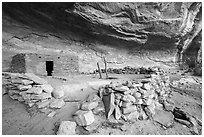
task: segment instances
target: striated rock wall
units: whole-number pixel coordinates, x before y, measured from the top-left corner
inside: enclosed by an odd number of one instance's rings
[[[114,60],[109,56],[113,55],[116,58],[117,51],[112,50],[112,54],[110,54],[111,50],[104,47],[110,47],[114,49],[125,50],[127,51],[127,55],[121,55],[126,57],[133,56],[131,59],[135,59],[135,61],[142,65],[146,65],[143,63],[139,63],[141,59],[148,64],[161,63],[164,65],[168,64],[172,66],[177,61],[182,68],[187,68],[192,65],[187,63],[186,67],[182,67],[186,62],[186,54],[188,58],[196,58],[199,48],[193,44],[199,34],[201,34],[202,26],[202,2],[144,2],[127,2],[129,3],[121,2],[77,2],[75,3],[3,3],[3,38],[10,36],[6,33],[11,33],[21,40],[25,40],[24,34],[20,34],[16,32],[12,32],[12,28],[6,29],[7,23],[12,21],[13,25],[17,24],[19,30],[23,27],[28,27],[28,29],[33,29],[38,30],[38,32],[50,34],[63,41],[68,41],[81,42],[79,47],[87,47],[91,49],[95,52],[101,53],[100,49],[103,49],[110,60]],[[46,39],[47,36],[42,35],[42,39]],[[191,54],[189,48],[190,49],[194,49]],[[193,61],[193,67],[197,63]],[[40,41],[39,37],[36,41]]]

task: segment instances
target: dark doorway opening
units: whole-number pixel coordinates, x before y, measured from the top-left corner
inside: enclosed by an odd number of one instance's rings
[[[53,68],[54,64],[53,61],[46,61],[46,66],[47,76],[52,76],[53,69],[54,67]]]

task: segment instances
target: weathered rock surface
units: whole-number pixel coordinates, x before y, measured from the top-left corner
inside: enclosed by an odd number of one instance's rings
[[[52,97],[51,94],[52,93],[43,93],[39,95],[32,94],[34,95],[31,95],[31,99],[36,100],[42,100],[47,99]]]
[[[195,61],[198,52],[200,48],[201,42],[198,38],[202,30],[202,6],[201,2],[126,2],[113,2],[109,3],[103,2],[78,2],[74,3],[46,3],[42,4],[36,3],[3,3],[2,10],[3,8],[3,27],[8,25],[9,19],[14,19],[17,23],[33,27],[40,30],[42,29],[51,32],[59,41],[58,37],[63,40],[69,37],[70,43],[75,42],[82,42],[78,45],[90,46],[90,48],[94,48],[94,52],[100,51],[95,46],[97,41],[101,46],[106,45],[113,47],[119,47],[127,50],[128,54],[133,55],[139,59],[145,60],[149,62],[158,62],[166,64],[172,64],[175,60],[182,64],[185,63],[188,67],[195,68],[196,75],[201,73],[200,68],[201,68],[200,61]],[[24,35],[10,33],[10,26],[9,29],[3,29],[3,45],[21,43],[27,42]],[[113,63],[118,63],[125,62],[121,59],[123,58],[115,57],[109,60]],[[29,33],[28,39],[35,39],[36,35],[30,35]],[[50,37],[46,33],[43,39]],[[29,41],[34,46],[36,46],[35,42]],[[95,65],[96,61],[91,58],[91,60]],[[108,51],[103,50],[105,54]],[[60,32],[60,34],[56,34],[56,32]],[[88,67],[89,64],[85,66]]]
[[[76,123],[71,121],[62,121],[57,132],[57,135],[75,135]]]
[[[54,91],[52,93],[55,98],[62,98],[64,95],[64,91],[60,89],[54,89]]]
[[[41,87],[35,87],[37,86],[33,87],[29,89],[26,91],[24,92],[28,93],[31,93],[40,95],[43,91]]]
[[[82,110],[84,110],[88,111],[93,109],[97,107],[98,106],[98,102],[94,101],[96,102],[82,102],[81,107]]]
[[[94,121],[94,116],[92,112],[93,111],[88,111],[78,110],[78,111],[74,113],[73,117],[75,121],[77,124],[77,125],[82,126],[86,126],[92,124]]]
[[[137,111],[133,111],[135,112],[132,112],[128,114],[125,115],[128,121],[129,120],[137,120],[139,117],[139,112]]]
[[[33,87],[30,85],[20,85],[19,84],[18,89],[24,91],[29,89]]]
[[[26,73],[25,76],[29,78],[28,79],[32,80],[33,81],[37,84],[45,84],[49,83],[45,80],[39,77],[32,73]]]
[[[48,84],[44,84],[40,86],[42,89],[44,91],[48,93],[52,93],[53,89],[54,88],[50,85]]]
[[[65,105],[65,103],[63,99],[55,99],[50,103],[50,107],[53,108],[60,108]]]
[[[44,100],[46,101],[42,101],[35,104],[39,107],[37,108],[43,108],[47,106],[49,106],[50,102],[50,100]]]
[[[87,98],[87,100],[85,101],[90,102],[97,102],[101,101],[100,97],[98,95],[94,94],[90,94]]]
[[[155,121],[159,123],[163,126],[167,128],[172,126],[173,124],[174,116],[171,112],[163,111],[165,110],[160,110],[156,109],[156,113],[153,118],[154,120]]]

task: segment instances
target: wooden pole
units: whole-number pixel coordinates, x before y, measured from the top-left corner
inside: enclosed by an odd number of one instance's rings
[[[102,79],[101,70],[98,62],[97,61],[98,70],[100,78],[101,79]]]
[[[103,57],[104,59],[105,67],[106,79],[108,79],[107,67],[107,63],[105,57]]]

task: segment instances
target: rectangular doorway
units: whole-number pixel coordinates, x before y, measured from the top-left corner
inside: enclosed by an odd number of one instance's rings
[[[54,67],[54,62],[52,61],[46,61],[46,66],[47,76],[52,76],[53,71]]]

